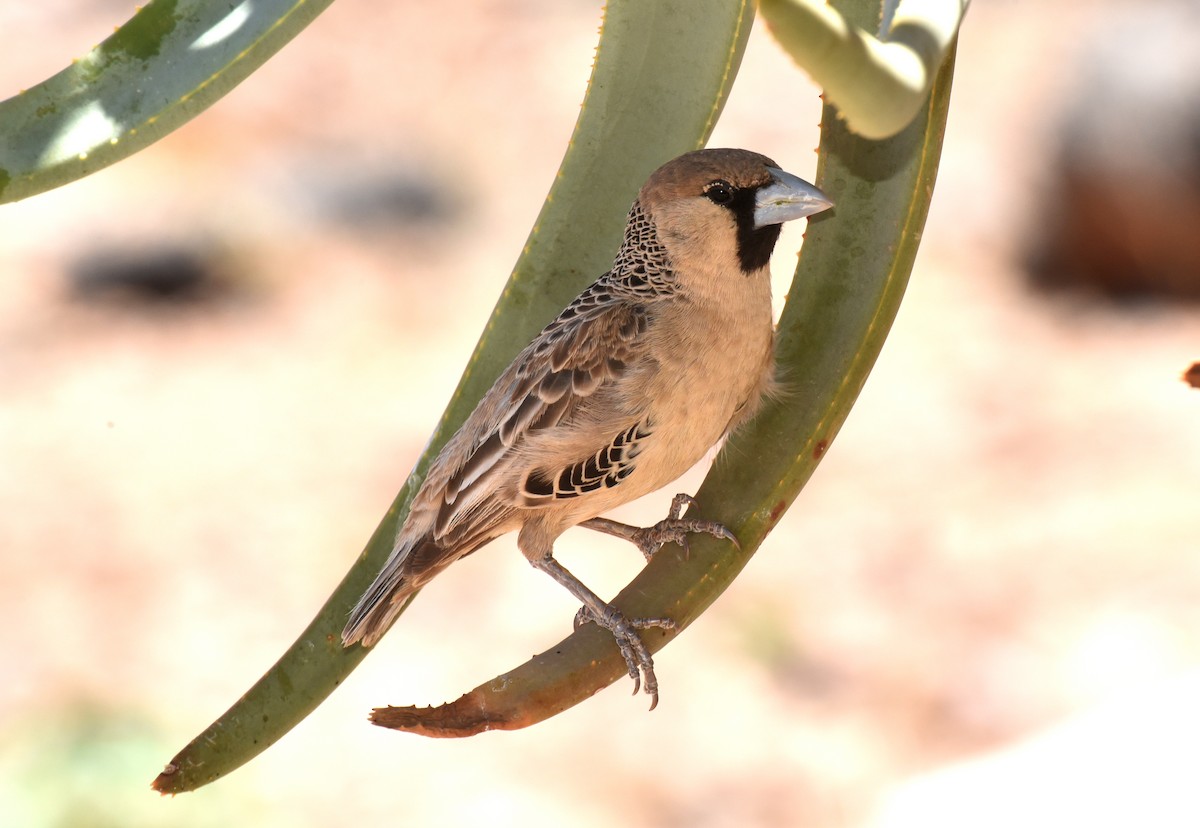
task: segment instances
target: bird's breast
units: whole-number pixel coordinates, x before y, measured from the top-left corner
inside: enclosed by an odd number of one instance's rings
[[[764,296],[748,298],[759,301],[730,302],[721,307],[698,307],[691,303],[677,303],[655,320],[648,333],[652,343],[648,351],[653,357],[653,364],[648,367],[642,381],[630,389],[645,401],[648,422],[654,433],[637,465],[641,486],[650,491],[668,484],[701,459],[723,436],[738,409],[754,403],[773,372],[773,330],[769,292]]]

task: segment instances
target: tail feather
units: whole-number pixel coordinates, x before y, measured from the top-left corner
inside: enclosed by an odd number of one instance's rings
[[[391,626],[417,591],[453,562],[472,553],[497,535],[496,529],[489,525],[470,535],[438,541],[430,533],[410,539],[401,534],[392,553],[379,574],[354,606],[341,635],[343,646],[347,647],[357,642],[366,647],[373,646]]]
[[[393,623],[417,588],[429,578],[413,572],[411,564],[414,550],[419,547],[433,545],[426,537],[407,543],[401,538],[379,574],[359,599],[352,610],[341,635],[343,646],[349,646],[360,641],[365,648],[374,645]]]

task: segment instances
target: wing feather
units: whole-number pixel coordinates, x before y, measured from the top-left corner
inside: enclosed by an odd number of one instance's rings
[[[633,363],[639,338],[645,334],[648,311],[643,303],[615,298],[602,280],[584,292],[524,350],[489,392],[473,416],[487,416],[487,422],[476,429],[464,427],[461,437],[475,439],[469,450],[458,453],[456,466],[445,481],[434,527],[434,536],[440,540],[450,537],[466,521],[475,526],[481,517],[486,496],[494,489],[489,482],[504,465],[504,458],[515,456],[528,434],[569,421],[583,400],[620,376]],[[595,468],[570,468],[550,485],[554,497],[574,496],[603,484],[607,478]],[[581,462],[599,462],[599,455]],[[610,451],[611,446],[602,446],[600,452]],[[536,505],[537,497],[526,505]]]
[[[521,486],[522,505],[533,507],[558,500],[573,498],[604,487],[609,488],[617,485],[632,472],[635,459],[644,445],[643,441],[653,433],[648,422],[640,422],[619,433],[592,455],[558,470],[532,469],[525,474]]]

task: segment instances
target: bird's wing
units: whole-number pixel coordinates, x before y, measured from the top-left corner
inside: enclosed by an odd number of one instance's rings
[[[473,535],[491,510],[504,507],[486,496],[493,490],[492,477],[505,465],[504,458],[515,458],[522,442],[531,433],[567,422],[583,400],[624,373],[633,360],[638,339],[644,335],[648,322],[645,304],[614,295],[603,279],[584,291],[518,356],[493,387],[472,416],[482,418],[475,429],[465,425],[461,437],[470,440],[469,447],[460,446],[456,461],[443,486],[433,531],[435,539],[450,541],[458,534]],[[534,501],[542,497],[571,496],[562,492],[584,490],[604,465],[609,473],[618,471],[621,458],[632,459],[632,451],[597,445],[598,455],[580,463],[577,471],[547,482],[532,480]],[[630,433],[616,437],[627,444],[638,437],[638,423],[629,423]]]

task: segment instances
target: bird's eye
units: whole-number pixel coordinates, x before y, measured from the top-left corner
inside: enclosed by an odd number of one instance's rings
[[[732,202],[734,195],[734,188],[728,182],[721,180],[717,180],[707,185],[704,191],[704,195],[717,205],[727,205]]]

